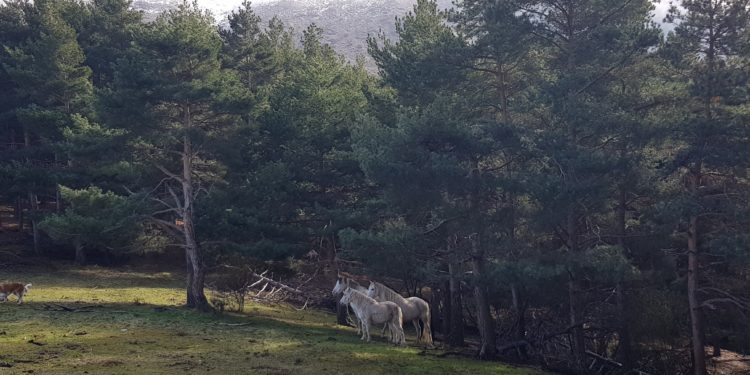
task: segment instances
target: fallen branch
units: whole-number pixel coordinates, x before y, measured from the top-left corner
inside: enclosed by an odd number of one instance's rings
[[[304,293],[298,289],[288,286],[282,283],[278,282],[263,275],[252,272],[252,275],[258,278],[263,280],[269,284],[273,286],[293,293],[302,295]]]

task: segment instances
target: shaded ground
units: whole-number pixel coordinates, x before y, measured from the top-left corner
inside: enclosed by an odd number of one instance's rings
[[[352,329],[336,326],[334,315],[318,311],[298,311],[290,307],[248,304],[244,315],[218,316],[193,312],[179,307],[184,301],[181,278],[169,273],[147,273],[135,271],[115,271],[98,268],[64,269],[52,272],[0,272],[0,281],[16,281],[34,284],[25,304],[0,303],[0,374],[7,374],[250,374],[443,374],[542,374],[537,370],[511,367],[504,364],[438,357],[442,352],[414,347],[396,348],[381,340],[368,344],[360,343]],[[80,309],[76,312],[58,311],[59,305]]]

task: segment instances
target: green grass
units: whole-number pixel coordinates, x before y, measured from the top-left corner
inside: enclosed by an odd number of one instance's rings
[[[289,307],[248,303],[245,314],[219,316],[191,311],[180,307],[185,302],[181,279],[169,273],[147,273],[132,271],[116,271],[99,268],[84,268],[42,273],[34,272],[0,273],[0,281],[32,282],[34,285],[24,304],[0,303],[0,374],[340,374],[542,374],[537,370],[513,367],[503,364],[452,358],[437,358],[438,351],[413,347],[397,348],[380,339],[376,342],[361,343],[353,330],[335,325],[335,317],[328,313],[312,310],[298,311]],[[94,304],[90,312],[66,312],[45,310],[51,304],[79,307]]]

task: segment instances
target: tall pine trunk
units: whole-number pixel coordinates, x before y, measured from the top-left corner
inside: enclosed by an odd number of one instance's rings
[[[19,194],[16,198],[16,202],[14,210],[14,215],[16,219],[19,233],[23,233],[24,229],[24,221],[23,202],[22,198]]]
[[[484,231],[484,224],[482,216],[481,196],[482,188],[481,173],[478,160],[473,160],[471,203],[471,207],[472,223],[476,232],[470,236],[471,252],[471,264],[473,275],[473,290],[477,314],[477,325],[480,335],[480,347],[478,355],[479,359],[492,359],[496,357],[497,352],[495,327],[494,320],[491,314],[489,298],[487,290],[484,282],[486,263],[483,239]]]
[[[30,220],[33,239],[33,250],[35,254],[40,255],[40,240],[38,224],[37,220],[35,217],[38,213],[39,205],[38,207],[37,195],[30,190],[28,193],[30,204]]]
[[[81,241],[76,241],[75,246],[75,262],[76,264],[81,266],[86,264],[87,262],[87,258],[86,253],[84,247],[80,242]]]
[[[193,156],[192,142],[187,134],[183,138],[182,169],[182,176],[181,180],[183,195],[183,203],[182,213],[184,240],[185,249],[187,261],[187,306],[202,310],[208,310],[210,307],[204,293],[205,272],[203,262],[197,241],[194,226],[194,191],[192,175],[193,175],[193,166],[192,162]],[[183,109],[183,124],[186,132],[189,132],[191,127],[191,120],[190,105],[185,105]]]
[[[40,254],[39,239],[39,232],[36,217],[38,207],[37,196],[33,191],[29,190],[28,193],[30,208],[29,217],[30,215],[30,221],[33,238],[33,250],[36,255]],[[27,149],[31,146],[31,136],[25,125],[23,129],[24,139],[24,147]],[[27,167],[31,167],[30,161],[27,156]]]
[[[512,308],[517,320],[516,330],[514,339],[520,341],[526,340],[526,326],[525,315],[526,305],[521,303],[520,291],[516,284],[511,284],[512,304]],[[519,354],[521,358],[526,358],[528,355],[526,346],[521,346],[519,349]]]
[[[489,300],[487,290],[481,281],[484,276],[485,262],[483,255],[478,256],[474,255],[471,262],[475,280],[474,285],[474,294],[477,311],[477,324],[481,340],[480,349],[478,355],[480,359],[491,359],[495,358],[497,353],[495,327],[494,320],[491,314]]]
[[[449,280],[444,280],[440,288],[441,304],[440,312],[441,318],[440,326],[438,331],[443,335],[443,341],[449,346],[449,338],[451,330],[451,301],[450,284]]]
[[[633,368],[633,360],[631,336],[628,322],[629,320],[625,290],[625,284],[624,280],[620,280],[616,286],[616,306],[618,318],[619,341],[619,358],[623,365],[625,371]],[[618,193],[618,204],[616,210],[616,221],[617,243],[624,252],[626,248],[625,238],[626,228],[627,197],[625,185],[621,185]]]
[[[569,300],[569,318],[572,331],[572,348],[577,366],[583,366],[585,359],[585,340],[582,324],[582,318],[580,296],[581,291],[580,283],[571,272],[568,284]],[[572,253],[578,252],[578,219],[574,209],[570,208],[572,212],[568,215],[567,223],[569,247]]]
[[[459,265],[452,261],[449,264],[449,279],[448,283],[449,297],[449,316],[448,345],[454,347],[460,347],[464,346],[464,327],[461,290],[460,280],[458,276],[459,270]]]
[[[687,281],[687,289],[690,313],[692,340],[692,350],[694,375],[706,375],[706,363],[703,331],[703,323],[700,302],[697,292],[699,279],[699,269],[700,265],[699,261],[698,236],[698,217],[695,215],[690,215],[688,227],[688,258]],[[689,179],[689,188],[692,194],[696,194],[700,177],[700,167],[695,167],[691,172]]]

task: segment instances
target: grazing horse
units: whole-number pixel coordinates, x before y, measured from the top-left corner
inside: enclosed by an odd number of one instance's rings
[[[403,319],[402,311],[397,304],[387,301],[383,302],[379,302],[356,290],[348,288],[343,292],[341,303],[350,304],[361,322],[362,330],[362,340],[370,341],[370,326],[373,324],[385,324],[390,328],[391,334],[391,343],[398,345],[405,345],[405,335],[402,327]]]
[[[424,342],[429,345],[433,345],[433,340],[431,335],[430,316],[430,311],[429,304],[421,298],[415,297],[405,298],[395,291],[380,283],[371,281],[366,295],[379,301],[390,301],[395,303],[401,308],[404,321],[412,321],[416,330],[417,336],[417,341],[421,342],[424,338]],[[422,320],[423,330],[420,328],[419,320]]]

